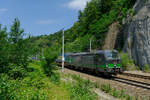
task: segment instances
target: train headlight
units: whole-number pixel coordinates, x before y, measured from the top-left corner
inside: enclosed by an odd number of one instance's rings
[[[108,68],[108,64],[106,64],[106,68]]]

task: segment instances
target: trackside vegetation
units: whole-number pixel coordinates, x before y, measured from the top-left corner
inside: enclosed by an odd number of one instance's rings
[[[0,87],[1,85],[0,92],[0,96],[1,100],[61,100],[70,100],[69,98],[69,94],[67,90],[62,87],[52,83],[49,77],[46,76],[43,72],[41,68],[41,66],[37,65],[33,62],[34,63],[29,64],[30,68],[34,69],[32,71],[27,73],[28,75],[23,79],[19,80],[21,79],[12,80],[14,79],[9,79],[9,76],[6,75],[2,75],[1,77]]]
[[[138,67],[136,66],[135,65],[132,59],[131,60],[128,54],[129,53],[122,53],[120,54],[121,56],[121,62],[123,70],[138,70]]]
[[[91,91],[92,87],[90,85],[89,81],[79,80],[75,81],[77,82],[72,84],[72,83],[68,81],[67,82],[61,81],[59,76],[59,79],[53,75],[59,75],[60,77],[59,73],[54,71],[54,72],[58,74],[54,74],[54,73],[50,76],[48,76],[44,73],[40,62],[34,61],[29,64],[30,71],[25,74],[27,74],[23,79],[19,79],[13,80],[15,79],[9,79],[9,76],[5,74],[1,74],[0,85],[0,96],[1,100],[94,100],[92,99],[97,97],[96,96],[96,94],[92,92]],[[94,99],[95,100],[97,99]]]
[[[121,90],[120,92],[119,90],[112,88],[110,84],[103,84],[101,85],[101,88],[100,88],[101,90],[104,91],[105,93],[109,93],[111,95],[117,98],[125,99],[125,100],[138,100],[138,98],[137,97],[134,98],[134,97],[133,97],[125,93],[125,90]],[[136,99],[135,98],[136,98]]]
[[[121,62],[123,70],[129,70],[127,71],[131,70],[129,71],[136,70],[142,70],[144,72],[150,72],[150,68],[149,68],[148,64],[145,64],[143,68],[140,68],[134,64],[134,61],[129,57],[128,53],[120,53],[121,57],[122,62],[121,60]]]
[[[92,82],[91,84],[90,80],[84,80],[81,78],[79,77],[81,76],[72,75],[72,79],[76,81],[71,83],[73,84],[70,85],[70,88],[68,88],[71,94],[71,99],[75,98],[73,99],[75,100],[96,100],[97,96],[93,91],[91,91],[93,87]]]
[[[82,85],[80,85],[80,90],[79,88],[77,93],[81,93],[78,91],[83,89],[81,88],[85,88],[85,90],[89,88],[94,90],[95,88],[99,89],[104,92],[107,93],[112,96],[116,98],[118,98],[122,100],[149,100],[150,98],[149,96],[149,98],[141,97],[137,95],[136,96],[132,96],[126,92],[126,91],[122,89],[123,90],[119,90],[117,89],[112,87],[111,84],[103,84],[96,82],[92,82],[89,80],[82,79],[79,75],[71,74],[69,74],[65,77],[70,77],[74,80],[76,81],[72,83],[75,83],[77,80],[77,84],[76,82],[77,85],[79,81],[79,83],[86,82]],[[93,96],[91,95],[93,99],[90,100],[96,100],[96,98],[95,99],[93,94]],[[78,99],[76,100],[81,100],[79,99]],[[83,86],[86,85],[85,87]],[[96,94],[94,95],[96,96]]]
[[[146,72],[150,72],[150,68],[148,64],[147,64],[145,65],[144,66],[143,71]]]

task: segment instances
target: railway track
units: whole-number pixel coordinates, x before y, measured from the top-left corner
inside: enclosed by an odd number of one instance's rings
[[[130,85],[141,88],[145,89],[150,90],[150,76],[143,75],[130,73],[125,72],[116,76],[114,76],[113,80],[116,81]]]
[[[115,81],[129,85],[136,87],[145,89],[150,90],[150,81],[149,80],[141,79],[136,77],[132,77],[132,79],[130,76],[116,75],[118,76],[113,76],[113,79],[111,80]]]
[[[136,87],[142,88],[145,89],[150,90],[150,76],[148,76],[136,74],[129,73],[125,72],[125,73],[120,74],[116,76],[113,76],[113,80],[119,82],[130,85]]]
[[[76,70],[76,71],[80,71],[82,73],[87,73],[88,75],[92,75],[98,77],[110,80],[118,82],[122,84],[122,83],[125,84],[136,87],[149,90],[150,92],[150,76],[147,76],[136,74],[127,73],[127,72],[120,74],[116,76],[111,77],[109,78],[110,77],[100,76],[98,75],[94,73],[95,74],[88,72],[84,72],[80,70]]]
[[[150,76],[148,76],[136,74],[129,73],[125,72],[126,73],[122,73],[122,75],[134,77],[139,78],[150,80]]]

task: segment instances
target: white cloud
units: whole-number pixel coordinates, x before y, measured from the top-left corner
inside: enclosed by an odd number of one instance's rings
[[[79,10],[83,10],[85,7],[87,2],[92,1],[90,0],[73,0],[67,4],[67,8],[68,7],[72,9]]]
[[[0,12],[5,12],[9,10],[5,8],[0,8]]]
[[[54,20],[39,20],[35,23],[40,24],[55,24],[57,22]]]

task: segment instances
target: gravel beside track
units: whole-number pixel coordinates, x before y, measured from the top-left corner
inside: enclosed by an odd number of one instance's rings
[[[92,81],[93,82],[98,82],[99,85],[106,84],[110,84],[112,87],[117,89],[120,90],[124,89],[128,95],[129,94],[131,96],[137,96],[137,95],[141,97],[144,97],[148,99],[150,96],[150,80],[135,78],[136,77],[131,77],[122,75],[118,75],[114,77],[110,78],[107,78],[93,74],[88,72],[89,73],[83,72],[81,72],[76,70],[65,68],[65,73],[80,75],[83,79],[88,79]]]
[[[136,74],[146,76],[150,76],[150,73],[145,73],[141,71],[125,71],[124,73]]]
[[[145,76],[145,74],[141,74],[135,73],[124,72],[124,73],[121,74],[123,75],[133,77],[137,77],[137,78],[150,80],[150,76],[148,74],[147,76],[147,72]]]

